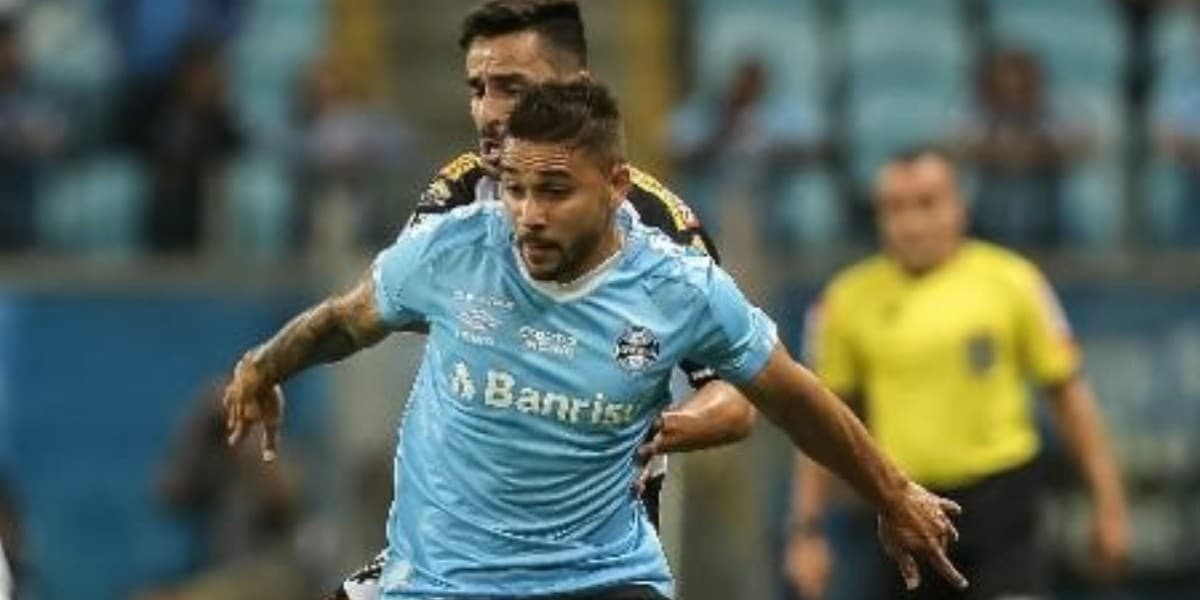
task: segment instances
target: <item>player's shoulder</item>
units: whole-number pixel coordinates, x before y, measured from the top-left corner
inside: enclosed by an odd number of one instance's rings
[[[476,202],[467,205],[455,207],[442,213],[417,215],[399,236],[401,240],[408,238],[416,240],[424,245],[426,255],[430,257],[465,248],[475,249],[495,245],[493,242],[506,239],[505,220],[502,206],[496,202]]]
[[[696,231],[701,225],[694,212],[682,199],[653,176],[633,166],[629,166],[631,187],[627,198],[637,211],[645,224],[670,232]]]
[[[827,286],[825,292],[825,297],[859,297],[876,289],[885,284],[893,268],[888,259],[882,253],[877,253],[849,265],[837,273]]]
[[[1013,250],[996,244],[980,240],[969,240],[963,250],[968,253],[968,258],[971,269],[978,272],[983,277],[1000,279],[1011,285],[1026,287],[1033,285],[1039,285],[1043,278],[1040,270],[1033,261]]]
[[[415,214],[430,214],[444,212],[473,203],[476,199],[476,190],[478,183],[487,173],[481,157],[476,152],[466,152],[454,158],[441,167],[420,195]]]
[[[636,262],[641,277],[657,286],[665,285],[679,285],[699,291],[706,289],[713,275],[719,267],[708,254],[692,246],[687,246],[676,243],[660,230],[643,223],[636,223],[629,233],[636,240],[640,247]]]

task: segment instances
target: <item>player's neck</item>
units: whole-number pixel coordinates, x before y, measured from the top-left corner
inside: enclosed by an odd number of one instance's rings
[[[559,285],[570,286],[589,278],[598,272],[604,269],[614,261],[620,252],[624,244],[624,237],[615,220],[593,250],[577,267],[556,280]]]
[[[961,239],[953,243],[944,255],[926,265],[917,266],[915,265],[906,265],[901,261],[893,256],[892,260],[909,278],[921,278],[936,272],[953,263],[960,254],[965,245]]]

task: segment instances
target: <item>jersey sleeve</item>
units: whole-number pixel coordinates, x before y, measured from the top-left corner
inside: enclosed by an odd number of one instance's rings
[[[1030,268],[1020,279],[1017,316],[1017,334],[1019,354],[1027,371],[1043,384],[1050,385],[1064,382],[1077,373],[1081,366],[1081,358],[1066,316],[1052,287],[1036,269]]]
[[[445,164],[420,195],[416,206],[408,221],[409,226],[415,224],[431,216],[446,213],[456,208],[474,203],[476,199],[476,185],[484,173],[482,161],[476,153],[466,153]]]
[[[693,210],[678,196],[650,175],[635,168],[630,168],[632,186],[628,195],[628,199],[637,212],[643,224],[658,229],[678,244],[695,248],[708,255],[719,263],[720,257],[716,246]]]
[[[778,341],[776,325],[764,312],[746,299],[730,276],[714,264],[709,269],[706,285],[703,312],[696,324],[695,336],[687,359],[712,368],[722,378],[736,384],[747,382],[759,373],[766,364]]]
[[[861,389],[861,376],[848,327],[847,309],[838,305],[831,290],[827,290],[824,295],[808,309],[805,320],[804,353],[807,361],[823,382],[839,395],[851,395]]]
[[[427,295],[429,287],[427,283],[432,274],[432,267],[428,258],[430,246],[438,230],[442,217],[409,224],[401,233],[393,244],[378,254],[373,262],[372,271],[377,309],[384,323],[395,329],[411,326],[425,319],[430,309],[430,300]]]

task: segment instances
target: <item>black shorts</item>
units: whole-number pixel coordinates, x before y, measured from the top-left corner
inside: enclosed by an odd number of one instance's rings
[[[667,600],[669,599],[650,587],[637,585],[629,585],[586,593],[535,597],[527,600]]]
[[[654,476],[647,480],[646,484],[641,494],[640,499],[645,509],[651,523],[657,531],[659,528],[661,494],[665,480],[665,474]]]
[[[960,503],[964,513],[955,521],[961,538],[951,548],[949,558],[970,581],[969,589],[958,592],[935,572],[922,565],[922,584],[916,591],[907,592],[895,566],[889,562],[892,597],[908,599],[948,599],[989,600],[1005,596],[1037,597],[1046,593],[1045,564],[1037,542],[1037,513],[1040,488],[1037,460],[1025,465],[1002,472],[960,489],[932,491]]]

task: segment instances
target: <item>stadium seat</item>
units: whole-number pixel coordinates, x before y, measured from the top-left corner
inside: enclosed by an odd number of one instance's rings
[[[891,154],[912,146],[937,142],[950,133],[949,128],[961,115],[961,97],[947,97],[909,91],[908,92],[852,98],[848,113],[848,136],[853,150],[852,173],[859,185],[868,184],[876,170]]]
[[[1151,47],[1154,75],[1152,102],[1156,104],[1165,100],[1196,79],[1200,72],[1200,16],[1196,8],[1186,5],[1176,5],[1161,9],[1152,24],[1151,33]]]
[[[985,0],[986,7],[992,19],[1000,18],[1012,14],[1034,14],[1050,18],[1052,20],[1089,19],[1114,19],[1118,17],[1114,3],[1105,1],[1097,2],[1093,0]]]
[[[886,19],[915,17],[933,20],[952,19],[957,19],[959,15],[959,0],[844,0],[842,4],[846,12],[847,19],[854,19],[865,16],[882,16]]]
[[[990,28],[993,39],[1001,45],[1026,48],[1038,55],[1045,64],[1047,74],[1058,87],[1115,90],[1122,83],[1128,50],[1123,23],[1108,3],[1088,0],[1084,2],[993,2]]]
[[[783,202],[776,212],[779,220],[786,230],[785,234],[802,248],[819,248],[831,246],[842,240],[845,229],[845,216],[835,180],[828,171],[821,169],[810,169],[787,178],[782,196]]]
[[[244,80],[232,90],[233,101],[239,125],[241,125],[255,147],[283,151],[289,142],[292,131],[294,112],[294,99],[289,90],[271,82],[257,82],[250,80]]]
[[[1063,191],[1060,217],[1066,242],[1076,247],[1095,248],[1115,248],[1120,240],[1124,206],[1122,200],[1125,196],[1125,181],[1124,162],[1117,160],[1089,162],[1074,169],[1067,177]]]
[[[100,258],[123,258],[131,256],[139,250],[146,189],[145,175],[140,165],[131,158],[119,155],[104,155],[79,164],[61,168],[47,178],[39,200],[39,237],[47,242],[50,247],[71,252],[77,252]]]
[[[1200,210],[1187,182],[1188,175],[1182,165],[1167,156],[1155,155],[1143,171],[1139,185],[1140,197],[1144,199],[1139,205],[1150,242],[1160,246],[1200,246]]]
[[[750,58],[760,58],[767,64],[772,79],[770,91],[773,97],[819,104],[823,101],[829,75],[825,61],[828,57],[819,24],[814,13],[802,8],[762,8],[748,9],[738,6],[736,10],[722,5],[702,8],[698,16],[695,36],[698,42],[694,51],[697,67],[697,89],[708,95],[723,89],[740,62]]]
[[[257,146],[278,147],[285,143],[293,107],[292,101],[302,74],[323,46],[325,17],[323,3],[306,0],[293,3],[272,0],[254,5],[247,17],[244,29],[236,40],[230,54],[232,93],[237,110],[253,141]]]
[[[286,164],[281,160],[271,155],[250,155],[237,159],[229,168],[227,174],[227,195],[233,220],[234,240],[240,254],[261,258],[273,258],[281,256],[288,250],[293,224],[293,191]]]
[[[84,5],[65,2],[31,4],[22,34],[22,45],[31,82],[36,92],[58,109],[69,114],[72,142],[93,142],[102,138],[109,124],[106,120],[114,103],[119,68],[117,50],[104,23]]]
[[[919,91],[942,96],[964,92],[969,77],[970,55],[960,22],[955,19],[900,17],[871,13],[848,21],[846,25],[846,70],[850,94],[867,96],[897,91]]]
[[[1063,190],[1062,219],[1067,240],[1078,245],[1096,247],[1112,247],[1119,243],[1126,191],[1125,157],[1128,146],[1127,115],[1123,96],[1116,94],[1086,93],[1078,89],[1069,89],[1055,93],[1056,112],[1078,120],[1078,124],[1088,133],[1092,146],[1085,162],[1075,167],[1068,176]]]

